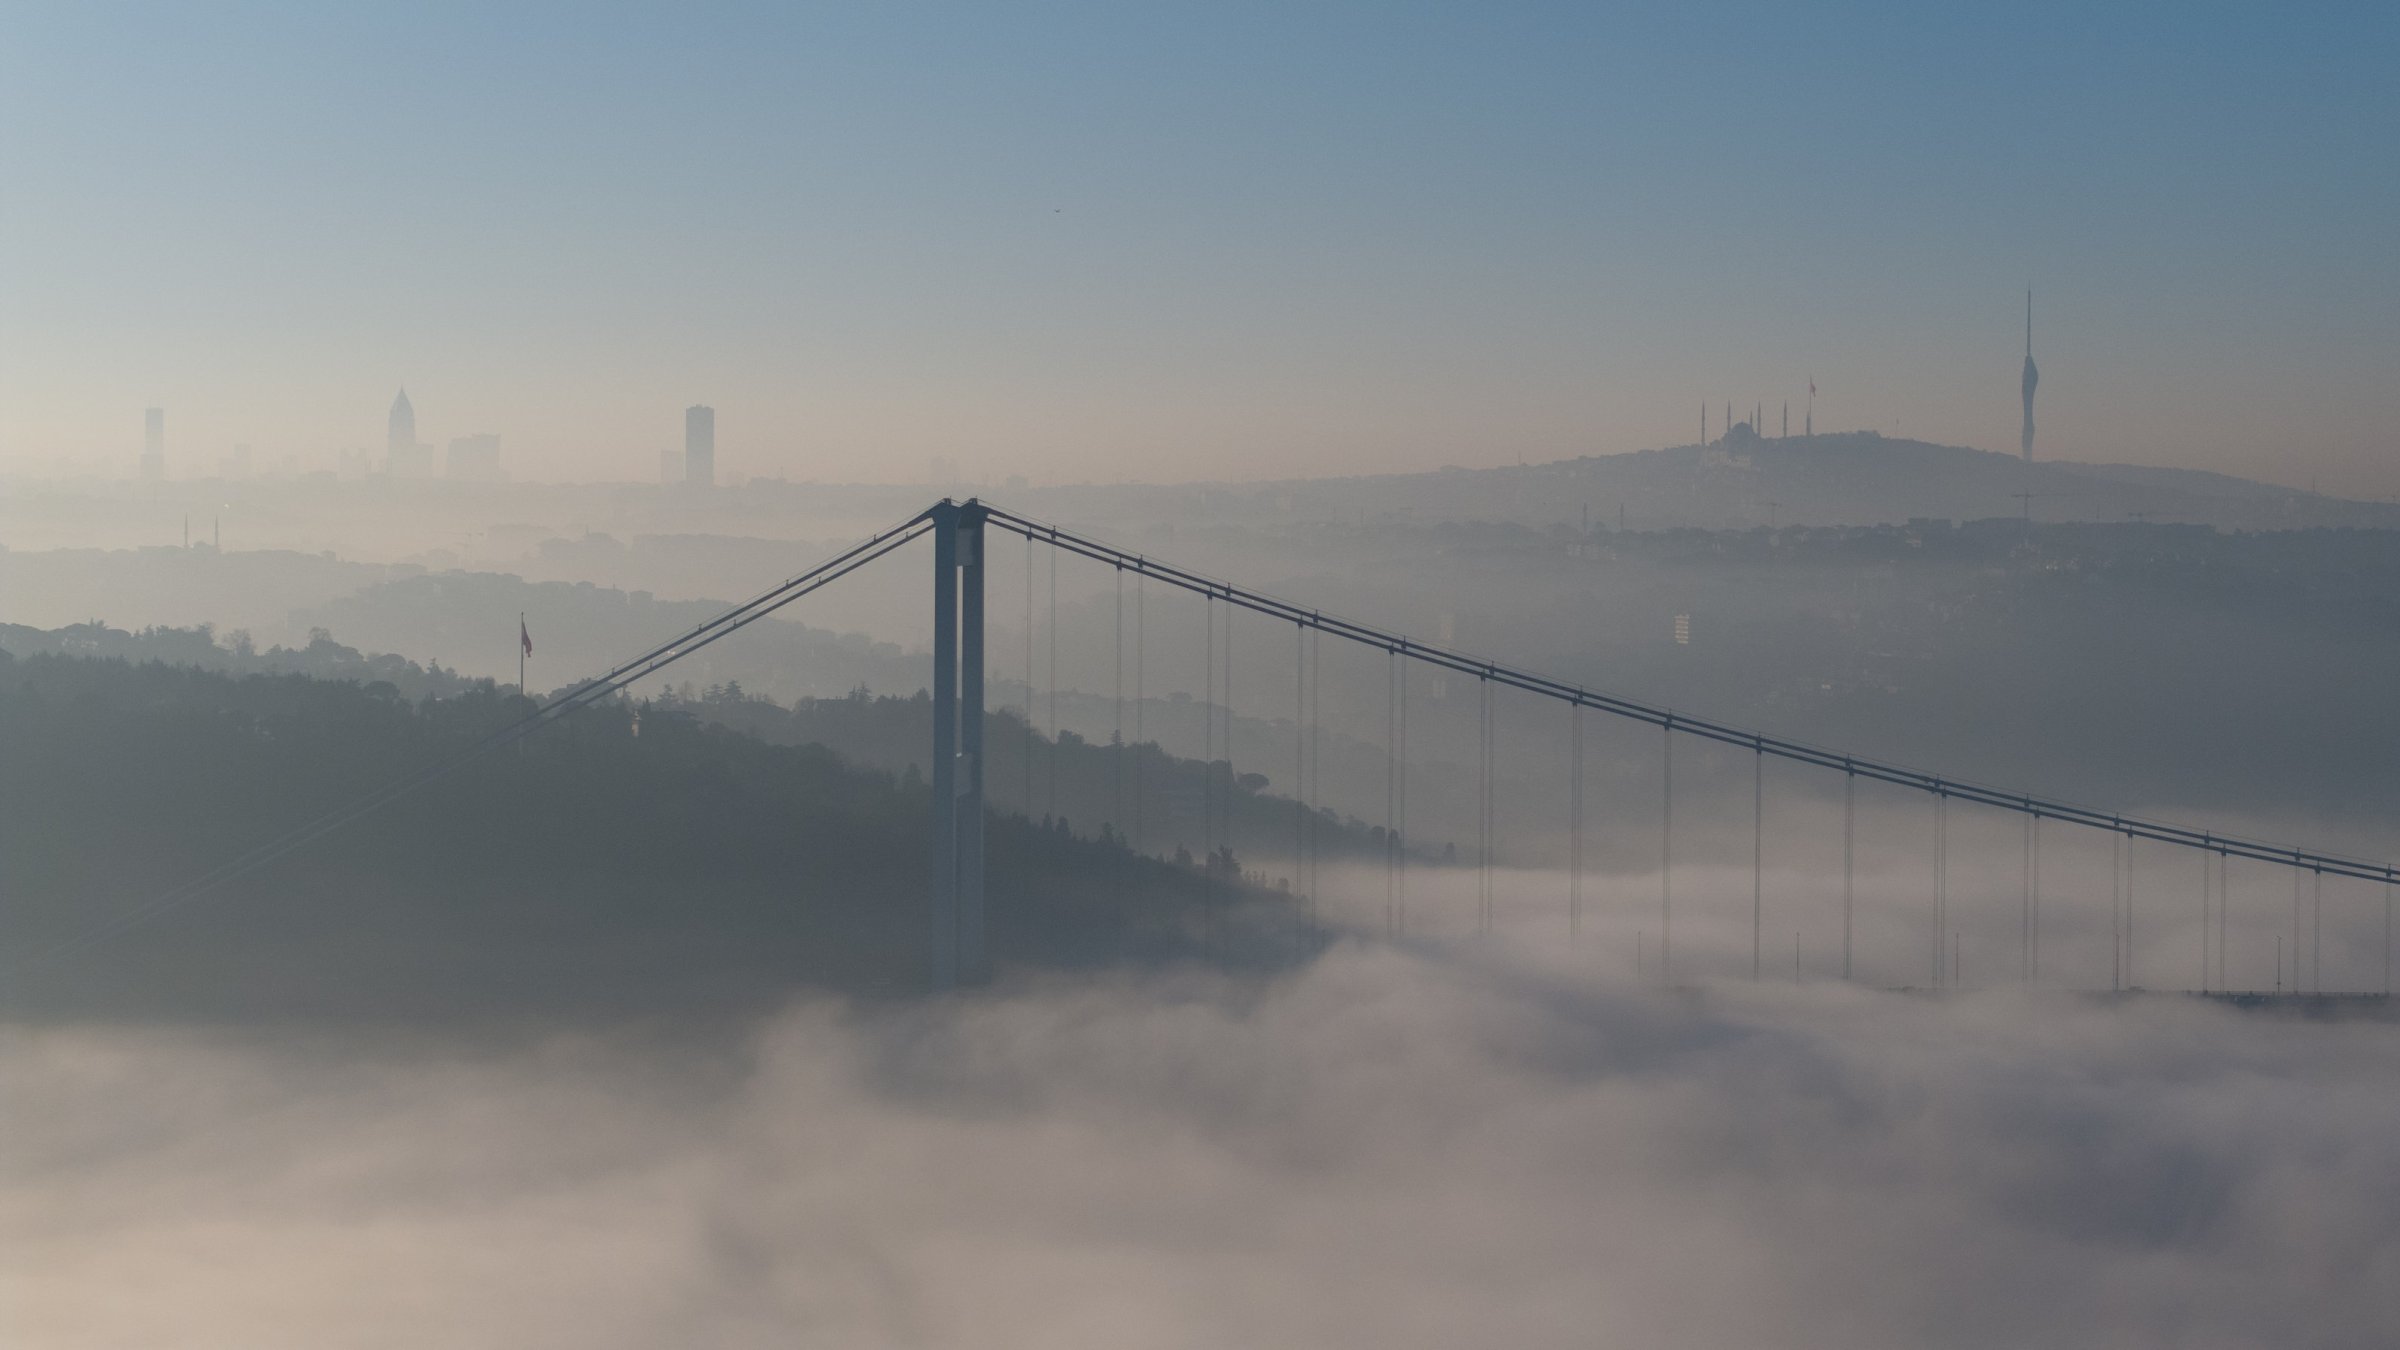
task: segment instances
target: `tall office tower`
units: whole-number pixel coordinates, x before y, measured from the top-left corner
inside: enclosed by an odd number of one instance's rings
[[[433,448],[417,441],[415,413],[403,388],[396,397],[388,418],[385,470],[387,476],[396,479],[416,479],[431,478],[434,468]]]
[[[2025,355],[2022,378],[2023,418],[2021,437],[2021,448],[2024,459],[2030,463],[2034,434],[2034,405],[2038,374],[2032,352],[2032,321],[2031,316],[2032,294],[2029,286],[2026,304],[2026,336]]]
[[[140,475],[146,481],[158,481],[164,478],[164,415],[162,407],[149,407],[145,415],[145,441],[140,463]]]
[[[389,412],[387,436],[387,453],[402,454],[413,452],[417,444],[416,424],[414,410],[403,387],[399,392]]]
[[[712,486],[714,481],[714,408],[704,405],[694,405],[686,409],[684,465],[686,484],[694,486]]]

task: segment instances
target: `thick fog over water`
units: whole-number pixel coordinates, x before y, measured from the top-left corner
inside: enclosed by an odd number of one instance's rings
[[[861,1005],[804,999],[765,1019],[703,1031],[593,1027],[471,1041],[123,1025],[14,1026],[0,1035],[13,1126],[0,1166],[9,1339],[43,1347],[581,1347],[826,1345],[1184,1347],[1261,1344],[1352,1346],[2361,1346],[2400,1332],[2400,1047],[2383,1024],[2313,1024],[2169,1000],[2119,1008],[1993,993],[1937,1001],[1839,986],[1714,983],[1673,991],[1473,948],[1342,943],[1305,969],[1266,982],[1204,974],[1030,982],[947,1002]]]
[[[2397,8],[2010,7],[1430,5],[682,6],[569,15],[522,6],[164,6],[0,6],[0,1350],[631,1350],[814,1346],[1073,1350],[2399,1346],[2400,471],[2388,412],[2400,348]]]

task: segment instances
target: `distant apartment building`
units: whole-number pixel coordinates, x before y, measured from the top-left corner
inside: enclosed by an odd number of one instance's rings
[[[713,486],[715,474],[714,412],[712,406],[694,405],[686,409],[685,446],[683,456],[684,480],[689,486]]]
[[[476,433],[455,437],[449,442],[445,468],[446,477],[456,480],[490,482],[500,481],[503,476],[500,459],[500,436],[490,433]]]
[[[149,407],[145,414],[145,441],[140,463],[140,477],[147,481],[158,481],[164,478],[165,433],[163,408]]]

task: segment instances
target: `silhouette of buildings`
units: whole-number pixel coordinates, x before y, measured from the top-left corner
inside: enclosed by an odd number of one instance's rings
[[[705,487],[714,485],[714,408],[704,405],[694,405],[686,409],[684,464],[684,480],[687,485]]]
[[[161,407],[148,407],[145,413],[145,441],[140,463],[140,476],[146,481],[161,481],[164,477],[164,413]]]
[[[449,442],[446,464],[446,476],[455,480],[492,482],[501,481],[503,474],[500,463],[500,436],[490,433],[477,433],[455,437]]]
[[[391,478],[428,478],[432,476],[433,460],[431,446],[418,442],[414,409],[403,387],[398,394],[388,415],[386,473]]]
[[[2038,374],[2032,351],[2032,294],[2029,286],[2026,304],[2025,354],[2022,377],[2023,418],[2021,436],[2021,453],[2027,462],[2031,461],[2035,427],[2034,418],[2034,405]]]

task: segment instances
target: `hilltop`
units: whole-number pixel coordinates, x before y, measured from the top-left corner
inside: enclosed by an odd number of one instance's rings
[[[2137,519],[2243,529],[2400,526],[2400,505],[2335,498],[2205,471],[2023,459],[2014,455],[1860,432],[1760,438],[1739,427],[1719,441],[1529,465],[1172,489],[1167,493],[1202,492],[1214,518],[1258,512],[1360,519],[1392,514],[1434,519],[1559,523],[1626,524],[1634,528],[1745,528],[1768,524],[1875,525],[1922,519],[1970,520],[2025,515],[2047,522],[2107,522]],[[1036,494],[1069,498],[1095,514],[1108,509],[1107,496],[1144,490],[1085,488]]]

